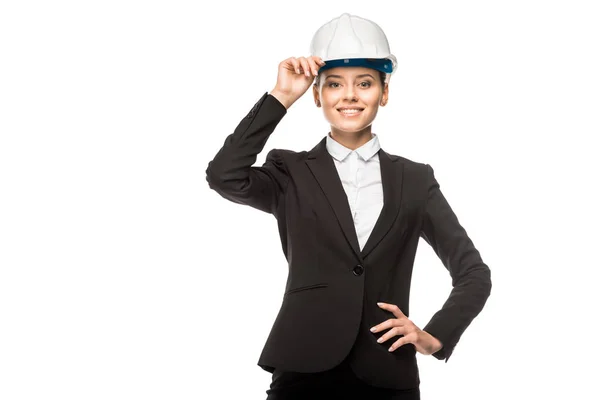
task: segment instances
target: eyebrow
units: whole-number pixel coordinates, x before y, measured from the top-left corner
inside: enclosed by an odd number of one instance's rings
[[[368,77],[372,77],[370,78],[375,79],[371,74],[365,73],[367,74],[362,74],[357,76],[356,78],[359,79],[357,78]],[[343,77],[339,75],[329,75],[325,78],[327,79],[332,78],[338,78],[342,79]]]

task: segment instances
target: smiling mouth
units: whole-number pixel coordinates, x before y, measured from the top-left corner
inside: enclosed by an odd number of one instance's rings
[[[359,114],[365,109],[361,108],[345,108],[341,109],[338,109],[338,112],[345,116],[354,116]]]

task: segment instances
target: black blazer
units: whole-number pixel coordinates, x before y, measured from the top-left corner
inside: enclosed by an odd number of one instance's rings
[[[358,377],[375,386],[401,389],[416,388],[420,384],[415,345],[407,344],[390,353],[387,348],[400,336],[380,344],[375,341],[386,332],[370,333],[371,327],[393,317],[391,313],[378,307],[376,303],[380,301],[396,305],[409,317],[409,298],[412,270],[420,236],[431,246],[451,275],[453,288],[447,301],[423,329],[441,341],[444,347],[432,356],[447,362],[462,334],[482,309],[491,291],[491,273],[444,197],[430,165],[416,162],[379,150],[380,165],[385,204],[364,249],[360,250],[347,198],[324,138],[310,151],[270,150],[262,167],[252,167],[267,140],[288,110],[274,97],[265,93],[225,142],[206,169],[206,178],[210,188],[226,199],[273,214],[277,221],[283,251],[288,262],[289,274],[281,306],[257,365],[270,372],[277,369],[308,373],[332,369],[349,355],[352,368]]]

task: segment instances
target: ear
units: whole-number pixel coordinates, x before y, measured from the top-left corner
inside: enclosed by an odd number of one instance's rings
[[[380,103],[380,106],[384,106],[387,104],[388,100],[389,89],[389,85],[386,83],[384,87]]]
[[[317,107],[321,107],[321,104],[319,95],[319,91],[317,85],[313,84],[313,95],[315,103]]]

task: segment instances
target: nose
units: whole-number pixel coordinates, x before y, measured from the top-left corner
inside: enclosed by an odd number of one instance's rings
[[[357,99],[354,85],[348,85],[347,84],[344,98],[347,100],[352,101],[356,101]]]

